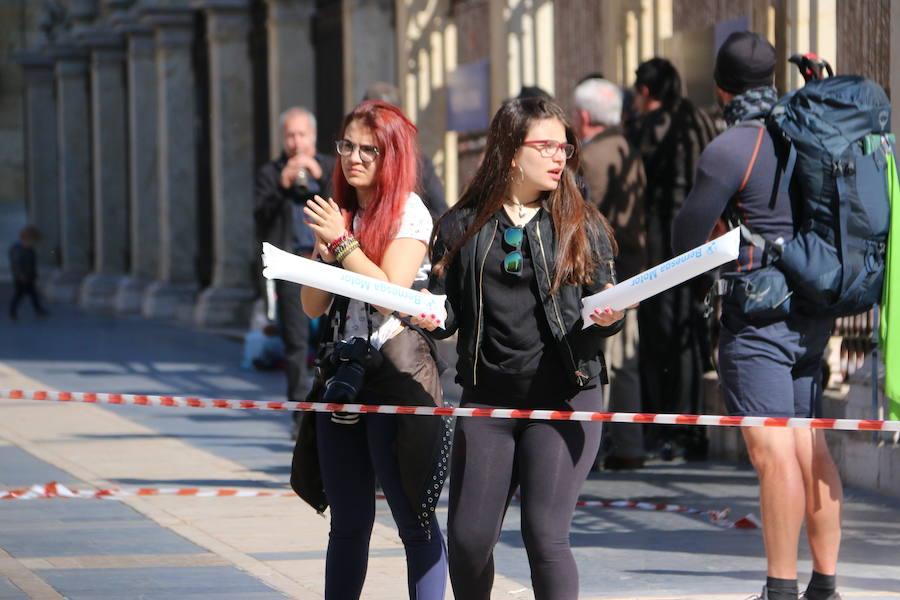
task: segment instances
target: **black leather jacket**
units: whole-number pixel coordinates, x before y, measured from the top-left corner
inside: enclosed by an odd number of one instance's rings
[[[554,296],[550,292],[555,263],[556,236],[551,218],[546,211],[542,211],[525,226],[543,308],[568,375],[568,383],[577,389],[608,382],[602,350],[603,339],[619,331],[622,326],[622,320],[608,327],[592,326],[582,330],[581,299],[602,290],[607,283],[615,283],[614,257],[610,242],[603,229],[592,245],[599,257],[593,283],[588,286],[563,285]],[[445,328],[431,332],[432,336],[442,340],[458,331],[457,348],[458,359],[456,382],[465,387],[475,387],[477,383],[476,366],[484,333],[483,320],[483,266],[499,223],[496,215],[467,241],[446,268],[442,277],[432,273],[428,288],[433,294],[447,294],[447,318]],[[473,209],[458,209],[445,214],[439,222],[439,231],[432,248],[431,261],[435,265],[465,232],[475,217]]]

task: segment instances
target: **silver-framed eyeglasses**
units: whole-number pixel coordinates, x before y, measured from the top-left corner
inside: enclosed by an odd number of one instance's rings
[[[374,146],[364,144],[360,145],[345,139],[336,140],[336,152],[343,157],[348,157],[352,155],[354,151],[358,148],[360,161],[366,164],[371,163],[376,160],[380,153],[378,148]]]
[[[547,158],[554,158],[561,149],[566,159],[570,159],[574,155],[575,147],[573,144],[550,139],[534,140],[524,141],[523,145],[531,146],[539,151],[542,157]]]

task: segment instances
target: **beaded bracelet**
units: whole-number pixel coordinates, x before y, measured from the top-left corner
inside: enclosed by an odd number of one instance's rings
[[[353,237],[349,231],[345,230],[342,234],[330,242],[326,246],[330,252],[335,253],[335,250],[344,242],[349,238]]]
[[[338,249],[338,253],[336,254],[336,258],[339,263],[341,263],[354,251],[360,247],[359,242],[354,238],[345,246]]]
[[[332,254],[336,256],[344,250],[356,240],[353,236],[349,236],[334,247]]]

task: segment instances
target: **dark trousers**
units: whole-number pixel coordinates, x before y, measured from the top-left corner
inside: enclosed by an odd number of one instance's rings
[[[709,334],[691,283],[687,282],[644,301],[637,307],[641,344],[639,356],[643,411],[649,413],[699,414],[703,412],[702,391],[702,379],[705,366],[704,341]],[[703,428],[694,426],[650,425],[645,427],[645,442],[650,450],[657,450],[669,443],[683,444],[689,453],[702,446],[705,433]]]
[[[300,297],[301,285],[281,280],[276,280],[277,305],[279,317],[281,334],[285,347],[286,370],[287,380],[287,400],[296,402],[304,401],[309,387],[306,379],[309,325],[309,318],[303,313]]]
[[[357,600],[360,596],[366,576],[370,539],[375,517],[375,483],[376,475],[387,500],[406,552],[409,594],[410,600],[444,600],[447,575],[446,549],[436,518],[431,519],[430,538],[418,523],[415,511],[403,490],[399,465],[393,448],[397,434],[397,421],[394,415],[365,414],[352,425],[333,423],[330,413],[317,413],[316,430],[319,458],[324,487],[331,509],[331,524],[326,562],[325,600]],[[380,403],[375,397],[360,395],[360,402]]]
[[[35,282],[22,282],[16,281],[14,284],[14,290],[9,309],[9,313],[12,318],[16,318],[19,304],[24,296],[29,296],[33,307],[37,314],[45,314],[46,310],[42,306]]]
[[[598,452],[602,429],[600,422],[572,422],[511,419],[459,418],[456,425],[451,466],[448,532],[451,581],[455,597],[462,600],[490,600],[494,576],[493,549],[498,540],[506,510],[517,487],[521,488],[521,531],[530,566],[534,592],[536,600],[577,600],[579,587],[577,567],[570,547],[569,532],[577,497]],[[598,388],[583,391],[559,408],[563,410],[601,410],[602,390]],[[478,391],[464,390],[460,405],[472,407],[492,407]]]

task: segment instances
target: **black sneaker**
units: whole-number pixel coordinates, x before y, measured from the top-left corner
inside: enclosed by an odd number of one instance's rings
[[[828,596],[826,600],[842,600],[841,597],[839,593],[835,591],[832,594]],[[801,595],[799,600],[808,600],[808,598],[805,592]]]

